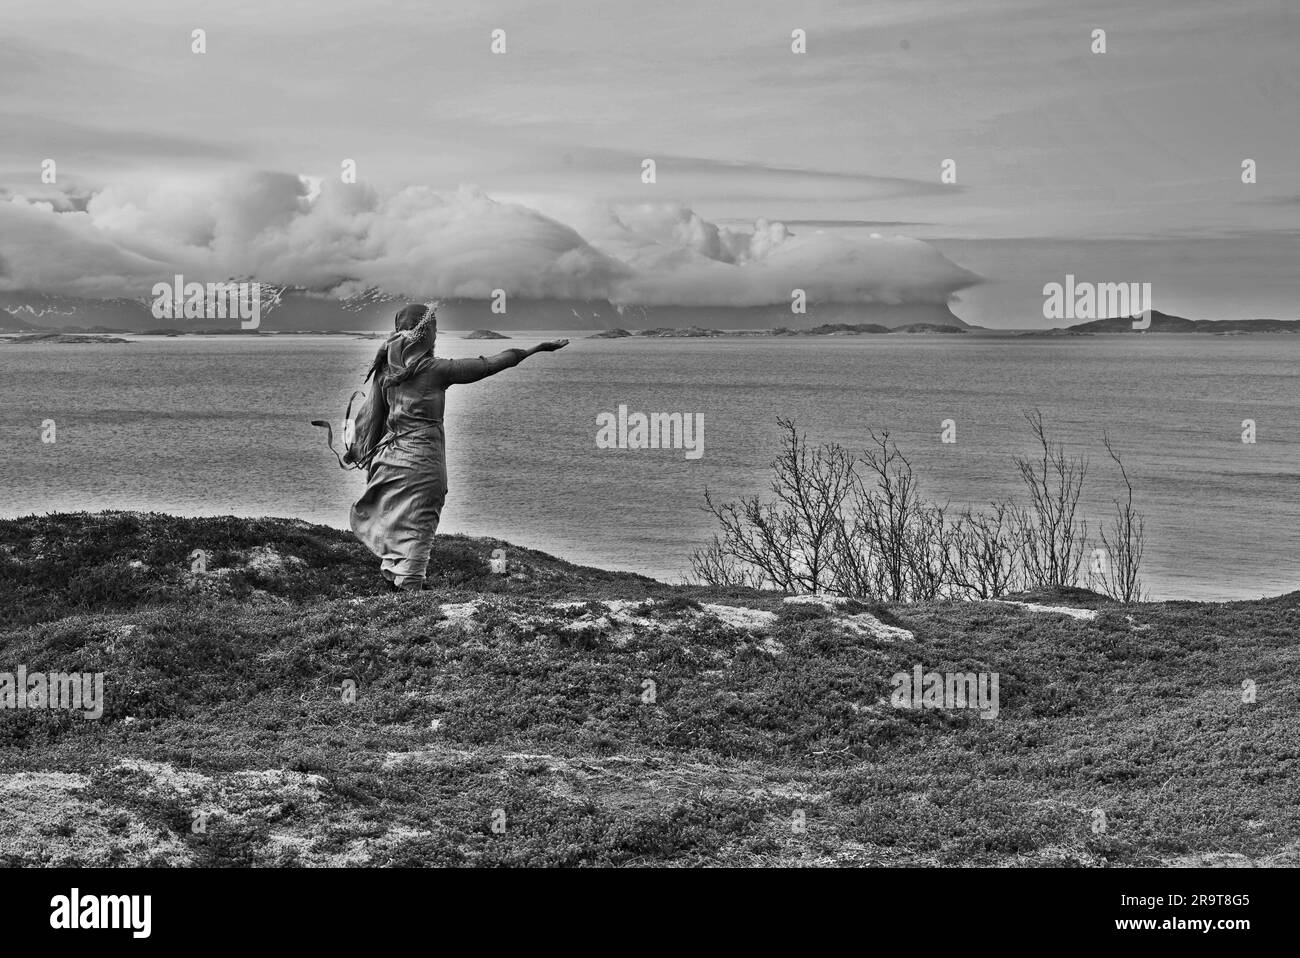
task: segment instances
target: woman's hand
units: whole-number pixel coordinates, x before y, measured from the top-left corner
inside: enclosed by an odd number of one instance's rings
[[[559,340],[549,341],[541,343],[532,348],[532,352],[551,352],[556,351],[569,344],[569,339],[561,339]]]

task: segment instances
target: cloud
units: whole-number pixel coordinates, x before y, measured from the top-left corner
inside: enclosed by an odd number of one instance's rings
[[[188,137],[132,124],[98,125],[60,119],[38,114],[0,111],[0,128],[15,132],[4,145],[3,157],[10,162],[21,156],[49,157],[85,168],[102,167],[128,167],[177,159],[211,162],[243,158],[246,151],[218,137]]]
[[[624,197],[631,193],[644,194],[648,191],[639,178],[643,158],[655,159],[657,183],[655,190],[676,194],[706,195],[716,199],[793,202],[822,200],[840,202],[940,196],[950,197],[965,190],[964,186],[940,183],[937,176],[931,180],[820,168],[788,166],[752,161],[729,161],[650,150],[636,151],[566,146],[561,154],[541,150],[541,157],[530,155],[518,171],[536,166],[540,158],[546,160],[545,176],[550,177],[568,168],[601,184],[600,194]]]
[[[747,306],[789,302],[792,289],[803,288],[814,302],[944,302],[956,290],[977,280],[926,243],[897,236],[851,239],[822,231],[794,233],[781,223],[760,219],[747,229],[718,226],[679,203],[608,204],[589,201],[552,201],[544,210],[520,203],[501,202],[471,186],[449,193],[413,186],[385,195],[365,186],[314,183],[290,173],[264,172],[211,181],[124,182],[66,195],[0,195],[0,258],[8,265],[0,289],[106,296],[146,296],[152,285],[178,272],[199,283],[241,277],[346,295],[373,287],[415,298],[487,298],[499,287],[515,297],[603,300],[626,304]]]

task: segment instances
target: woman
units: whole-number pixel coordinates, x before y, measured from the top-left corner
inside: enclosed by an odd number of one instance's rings
[[[393,590],[421,590],[447,489],[443,421],[445,389],[450,385],[472,383],[514,366],[533,353],[555,351],[568,344],[568,339],[546,342],[527,350],[509,349],[489,358],[453,360],[433,356],[437,322],[433,308],[409,304],[395,315],[395,333],[382,345],[366,377],[383,393],[388,409],[383,447],[369,465],[366,491],[351,509],[350,524],[355,535],[382,560],[381,572]]]

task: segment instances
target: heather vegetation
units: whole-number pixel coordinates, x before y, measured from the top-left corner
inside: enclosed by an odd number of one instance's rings
[[[814,600],[736,586],[672,586],[637,576],[584,568],[497,540],[438,537],[427,591],[397,596],[381,590],[372,556],[346,533],[295,521],[106,513],[38,516],[0,522],[0,670],[104,672],[106,705],[99,721],[53,711],[0,712],[0,863],[7,865],[1020,865],[1293,864],[1300,861],[1300,810],[1294,800],[1300,749],[1294,704],[1300,694],[1300,594],[1244,603],[1119,603],[1080,589],[1037,589],[1006,602]],[[1000,672],[1001,710],[991,722],[970,711],[891,708],[891,674],[924,668]],[[493,551],[505,550],[506,574],[492,573]]]

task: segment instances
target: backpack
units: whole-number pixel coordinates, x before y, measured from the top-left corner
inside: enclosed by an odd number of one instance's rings
[[[374,457],[387,444],[380,441],[385,433],[388,407],[382,388],[376,386],[368,395],[360,390],[354,391],[349,399],[344,418],[343,451],[341,455],[334,447],[332,425],[327,420],[312,420],[311,425],[327,429],[327,444],[337,459],[341,468],[363,470],[367,468]],[[364,399],[354,416],[353,406],[359,396]]]
[[[379,376],[375,376],[369,395],[360,390],[354,391],[349,399],[344,418],[343,454],[334,449],[332,426],[327,420],[312,420],[311,425],[325,428],[327,432],[327,444],[343,469],[366,470],[376,455],[395,440],[420,431],[423,427],[417,426],[383,440],[386,431],[389,408]],[[413,363],[417,370],[432,361],[432,350],[422,353]],[[353,406],[358,396],[364,398],[354,417]]]

